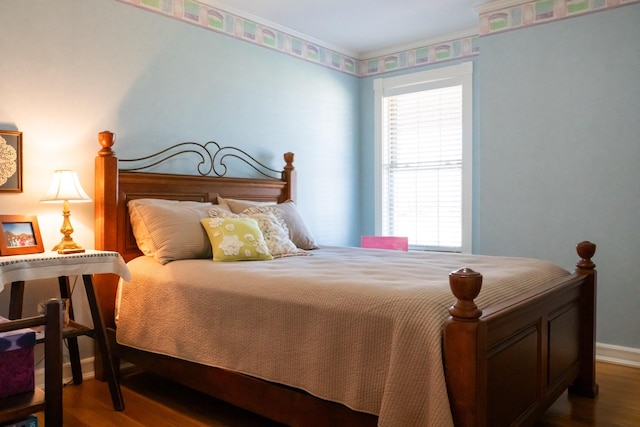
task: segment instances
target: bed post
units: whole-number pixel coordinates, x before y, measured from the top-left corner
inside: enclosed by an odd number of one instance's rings
[[[117,201],[117,185],[118,187],[117,159],[115,153],[112,149],[114,142],[114,134],[108,131],[103,131],[98,134],[98,140],[102,148],[99,152],[95,160],[95,177],[94,181],[95,189],[95,248],[102,250],[111,250],[115,251],[117,248],[117,234],[115,229],[105,229],[105,222],[116,213]]]
[[[288,152],[284,154],[285,165],[282,173],[282,177],[283,181],[287,182],[286,193],[281,195],[280,203],[290,200],[296,201],[297,193],[297,173],[293,165],[294,159],[294,153]]]
[[[478,320],[483,313],[472,300],[479,295],[482,285],[482,274],[467,268],[463,268],[449,274],[450,287],[457,301],[449,310],[450,316],[444,326],[443,343],[445,375],[454,424],[459,427],[463,426],[486,427],[487,416],[486,411],[487,406],[486,383],[487,379],[486,352],[486,324]]]
[[[117,223],[118,185],[118,162],[112,147],[114,143],[114,133],[107,131],[98,133],[98,141],[102,147],[95,160],[95,209],[94,218],[95,248],[99,250],[118,251],[118,227]],[[116,275],[98,275],[95,280],[96,295],[101,308],[106,327],[114,327],[114,307],[115,295],[118,281]]]
[[[592,398],[596,397],[598,393],[598,384],[596,383],[595,368],[596,297],[597,272],[594,264],[591,259],[594,255],[596,250],[596,245],[587,241],[583,241],[576,246],[577,252],[581,259],[576,265],[575,274],[586,276],[584,284],[580,303],[581,307],[580,364],[579,376],[576,380],[569,388],[570,393]]]
[[[108,131],[98,133],[98,140],[102,148],[95,159],[94,194],[95,203],[94,214],[94,241],[95,249],[102,250],[117,251],[117,224],[116,220],[117,210],[118,166],[116,157],[112,147],[114,143],[114,134]],[[93,280],[96,296],[106,327],[110,328],[114,327],[114,312],[115,296],[118,280],[117,276],[110,274],[100,274],[94,276]],[[95,351],[94,373],[97,379],[104,379],[104,366],[99,352]]]

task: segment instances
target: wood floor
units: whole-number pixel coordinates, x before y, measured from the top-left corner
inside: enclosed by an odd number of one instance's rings
[[[113,411],[106,383],[88,379],[83,384],[66,386],[64,390],[64,427],[94,427],[115,426],[120,427],[159,426],[274,427],[279,425],[160,378],[141,373],[131,373],[122,377],[122,387],[126,408],[122,413]],[[602,426],[611,427],[620,426],[629,427],[640,426],[640,369],[598,362],[596,372],[600,390],[599,397],[591,399],[562,395],[535,427],[568,426]],[[39,425],[44,426],[43,416],[39,413]]]

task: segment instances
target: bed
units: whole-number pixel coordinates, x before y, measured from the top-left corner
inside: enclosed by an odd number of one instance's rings
[[[577,245],[579,260],[573,273],[546,262],[519,258],[431,254],[322,246],[266,261],[211,262],[211,253],[193,259],[188,256],[169,261],[142,255],[143,237],[134,234],[136,202],[159,200],[192,203],[197,210],[205,203],[229,200],[255,207],[263,203],[284,207],[296,198],[296,173],[293,153],[286,153],[284,170],[276,172],[242,151],[213,144],[184,143],[130,164],[157,165],[187,155],[196,158],[198,176],[133,170],[115,157],[112,132],[104,131],[97,136],[102,147],[95,161],[95,249],[119,251],[128,263],[135,279],[118,287],[118,278],[106,274],[95,279],[99,302],[119,358],[276,421],[293,426],[397,426],[424,425],[488,426],[532,424],[565,391],[595,398],[598,390],[595,380],[595,305],[596,271],[592,259],[596,245],[584,241]],[[240,160],[261,176],[238,178],[227,176],[228,160]],[[103,361],[96,359],[96,374],[100,377]],[[214,287],[201,277],[216,278]],[[119,304],[116,329],[116,300]]]

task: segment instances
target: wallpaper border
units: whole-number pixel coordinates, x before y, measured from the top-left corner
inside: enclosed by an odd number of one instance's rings
[[[433,64],[450,60],[470,57],[479,54],[478,41],[480,37],[506,31],[554,21],[584,14],[640,2],[639,0],[496,0],[477,7],[479,14],[479,34],[464,37],[365,59],[358,59],[334,50],[215,7],[196,0],[114,0],[169,17],[291,56],[357,77],[366,77]]]
[[[640,0],[553,0],[513,1],[497,0],[478,7],[479,15],[479,35],[484,36],[510,30],[518,29],[559,20],[627,5],[639,2]]]
[[[243,17],[195,0],[115,0],[121,3],[127,4],[169,17],[244,41],[284,53],[288,55],[357,76],[360,65],[358,60],[335,51],[256,22]]]
[[[395,53],[364,59],[355,58],[243,17],[195,0],[114,0],[116,1],[179,20],[196,26],[270,49],[358,77],[368,76],[420,66],[478,54],[477,35],[436,43]]]
[[[465,58],[479,54],[478,39],[478,35],[473,35],[465,37],[447,41],[431,44],[425,46],[403,51],[397,53],[374,57],[360,61],[359,76],[364,77],[395,71],[417,67],[455,59]]]

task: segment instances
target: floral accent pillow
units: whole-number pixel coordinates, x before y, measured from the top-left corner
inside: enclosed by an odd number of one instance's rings
[[[300,249],[311,250],[319,247],[306,224],[295,203],[291,200],[286,201],[278,204],[270,202],[259,202],[246,200],[232,199],[217,197],[218,206],[234,213],[254,213],[267,211],[279,214],[278,219],[282,218],[288,227],[290,240]]]
[[[287,256],[308,255],[305,251],[297,248],[295,244],[289,239],[289,232],[286,224],[282,218],[278,218],[278,213],[264,212],[245,214],[234,214],[222,208],[213,206],[208,212],[210,217],[219,218],[251,218],[256,220],[262,233],[270,254],[275,258]]]
[[[209,237],[213,251],[213,261],[269,260],[273,259],[272,255],[270,254],[262,233],[256,220],[251,218],[229,218],[202,218],[201,222],[205,229]]]

